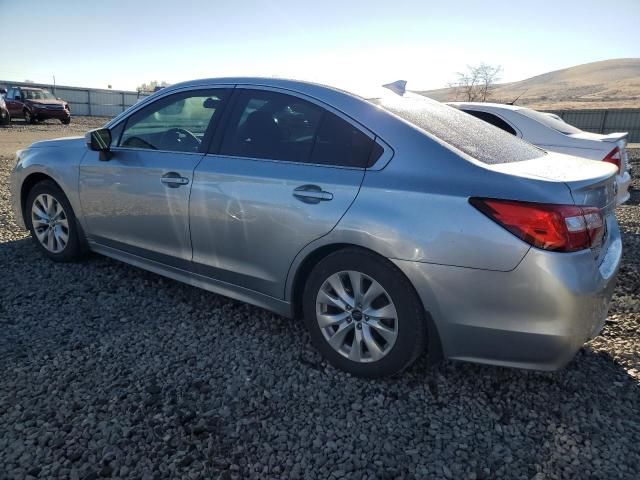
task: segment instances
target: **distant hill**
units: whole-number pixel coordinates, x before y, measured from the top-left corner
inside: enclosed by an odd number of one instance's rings
[[[615,59],[590,63],[550,72],[521,81],[496,85],[488,101],[503,103],[509,102],[522,94],[517,104],[539,109],[596,108],[640,108],[640,58],[629,58],[625,59]],[[459,93],[457,99],[455,89],[445,88],[436,90],[416,92],[440,101],[466,100]]]

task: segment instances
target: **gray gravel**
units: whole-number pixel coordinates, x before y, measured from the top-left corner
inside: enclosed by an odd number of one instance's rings
[[[5,148],[0,155],[0,478],[47,478],[94,479],[100,477],[134,478],[405,479],[637,479],[640,475],[640,193],[638,180],[632,203],[618,210],[626,244],[624,262],[608,322],[602,335],[586,346],[566,369],[556,373],[539,373],[444,361],[429,371],[424,359],[399,378],[374,381],[353,378],[324,364],[310,345],[303,324],[97,256],[81,264],[61,265],[45,261],[14,223],[8,205],[7,176],[13,160]],[[41,125],[0,130],[0,146],[18,131],[50,127]],[[640,172],[640,155],[636,155],[636,172]]]

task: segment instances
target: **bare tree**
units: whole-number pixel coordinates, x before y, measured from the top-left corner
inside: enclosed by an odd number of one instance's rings
[[[492,66],[481,62],[480,66],[476,67],[480,84],[480,94],[481,100],[479,101],[485,102],[489,96],[495,85],[500,79],[500,75],[502,72],[502,68],[500,65]]]
[[[486,101],[495,84],[500,78],[500,73],[503,71],[501,66],[494,66],[482,63],[480,65],[474,66],[467,65],[467,72],[458,72],[456,81],[450,83],[448,87],[452,88],[455,95],[455,100],[460,95],[467,101]]]

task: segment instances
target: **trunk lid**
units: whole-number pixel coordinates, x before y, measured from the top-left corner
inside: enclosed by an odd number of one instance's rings
[[[626,150],[626,146],[628,142],[628,132],[619,132],[607,134],[600,134],[588,132],[580,132],[582,133],[570,134],[568,137],[585,140],[597,141],[611,144],[609,151],[617,146],[619,148],[621,161],[621,174],[630,169],[628,154]]]
[[[548,153],[542,157],[531,160],[494,165],[490,168],[500,172],[518,176],[564,183],[570,191],[576,205],[592,206],[600,208],[606,215],[614,211],[616,204],[617,187],[615,179],[616,167],[605,162],[599,162],[557,153]]]
[[[566,136],[574,138],[599,141],[613,143],[617,143],[623,140],[626,145],[626,139],[628,135],[628,132],[619,132],[607,134],[600,134],[589,132],[584,132],[569,134]]]

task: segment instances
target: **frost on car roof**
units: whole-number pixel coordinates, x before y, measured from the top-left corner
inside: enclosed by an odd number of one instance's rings
[[[387,110],[476,159],[487,164],[494,164],[514,162],[528,160],[544,156],[544,151],[502,130],[463,112],[428,98],[414,95],[407,97],[395,95],[368,100]]]

